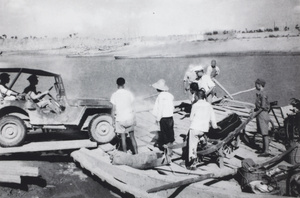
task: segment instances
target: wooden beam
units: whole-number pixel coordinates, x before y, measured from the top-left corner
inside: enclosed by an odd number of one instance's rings
[[[39,175],[39,168],[37,167],[24,166],[18,165],[19,166],[13,165],[7,166],[7,164],[2,164],[1,160],[0,162],[0,175],[10,175],[21,176],[38,177]]]
[[[14,147],[0,148],[0,155],[3,154],[22,153],[31,152],[48,151],[63,150],[67,150],[85,148],[93,148],[97,147],[97,143],[89,140],[69,140],[67,141],[59,141],[39,142],[32,142],[19,147]]]
[[[1,174],[0,181],[0,182],[5,183],[14,183],[21,184],[21,178],[20,176],[12,175]]]
[[[182,180],[182,181],[175,182],[168,184],[153,188],[152,188],[148,190],[147,189],[147,193],[152,193],[156,192],[173,188],[176,188],[181,186],[188,185],[192,183],[198,182],[211,178],[215,177],[214,176],[214,174],[206,174],[194,178]]]

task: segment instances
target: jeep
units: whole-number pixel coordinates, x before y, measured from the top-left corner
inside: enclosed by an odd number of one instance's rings
[[[101,144],[110,142],[115,137],[114,124],[114,119],[112,115],[113,106],[108,99],[101,98],[97,99],[75,99],[71,100],[67,98],[62,78],[60,75],[42,70],[25,68],[0,68],[0,73],[6,73],[10,75],[11,80],[7,88],[21,94],[18,97],[6,99],[5,93],[1,93],[2,97],[0,101],[0,146],[5,147],[9,147],[18,146],[22,144],[26,138],[26,135],[30,132],[39,129],[43,131],[65,131],[70,129],[74,130],[87,131],[91,140]],[[32,100],[29,94],[22,94],[24,89],[28,83],[27,78],[32,75],[36,75],[39,79],[39,87],[49,88],[49,93],[44,96],[43,100],[49,100],[50,104],[45,107],[40,107],[36,101]]]

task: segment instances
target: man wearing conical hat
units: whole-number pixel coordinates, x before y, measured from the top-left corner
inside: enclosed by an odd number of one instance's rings
[[[156,83],[152,84],[152,87],[156,89],[159,94],[156,100],[154,105],[153,112],[152,112],[156,119],[157,123],[159,123],[160,128],[160,132],[159,134],[157,143],[154,145],[158,147],[158,148],[162,150],[163,149],[163,145],[166,145],[171,146],[175,139],[174,136],[174,122],[173,118],[174,106],[174,96],[170,93],[168,92],[169,88],[166,84],[164,79],[159,79]]]

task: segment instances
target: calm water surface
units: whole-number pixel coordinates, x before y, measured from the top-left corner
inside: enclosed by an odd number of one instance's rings
[[[136,96],[148,96],[157,92],[153,89],[149,85],[164,77],[171,91],[177,100],[186,99],[187,97],[183,90],[182,80],[185,72],[189,64],[194,63],[200,63],[206,66],[210,63],[211,59],[216,59],[221,71],[217,79],[230,93],[234,93],[254,87],[254,81],[258,78],[262,78],[266,80],[266,90],[269,95],[270,101],[278,100],[280,105],[287,105],[291,97],[300,98],[300,83],[299,79],[300,73],[300,69],[299,64],[300,60],[300,56],[236,56],[216,57],[194,58],[173,58],[151,59],[127,59],[115,60],[109,57],[67,58],[63,56],[2,56],[0,59],[0,67],[21,67],[43,69],[62,75],[69,98],[90,98],[109,97],[116,89],[115,80],[121,76],[127,80],[126,87],[133,91]],[[254,102],[255,91],[236,95],[235,99],[250,102]]]
[[[0,67],[21,67],[42,69],[61,74],[65,84],[67,94],[69,98],[90,98],[109,97],[116,89],[115,80],[122,75],[127,81],[127,88],[133,91],[136,96],[148,96],[157,92],[149,86],[161,78],[165,79],[171,91],[177,100],[187,98],[183,90],[182,81],[185,72],[189,64],[194,63],[201,63],[205,65],[209,64],[212,58],[216,59],[221,71],[217,79],[230,93],[233,93],[254,87],[254,81],[258,78],[263,78],[267,81],[266,88],[269,94],[270,100],[278,100],[280,105],[286,105],[291,97],[300,98],[300,92],[299,77],[300,73],[299,68],[300,56],[243,56],[225,57],[185,58],[147,59],[133,59],[115,60],[112,58],[95,57],[91,58],[66,58],[62,56],[2,56],[0,59]],[[235,99],[251,102],[254,102],[255,91],[238,95]],[[114,197],[109,190],[103,190],[103,196],[108,197]],[[27,84],[14,88],[18,91],[22,91]],[[38,87],[38,90],[46,89],[46,87]]]

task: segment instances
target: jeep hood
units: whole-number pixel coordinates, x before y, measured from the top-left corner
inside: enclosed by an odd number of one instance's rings
[[[107,99],[103,98],[98,98],[100,99],[68,99],[68,102],[70,106],[100,106],[107,107],[111,108],[113,106],[111,102]]]

